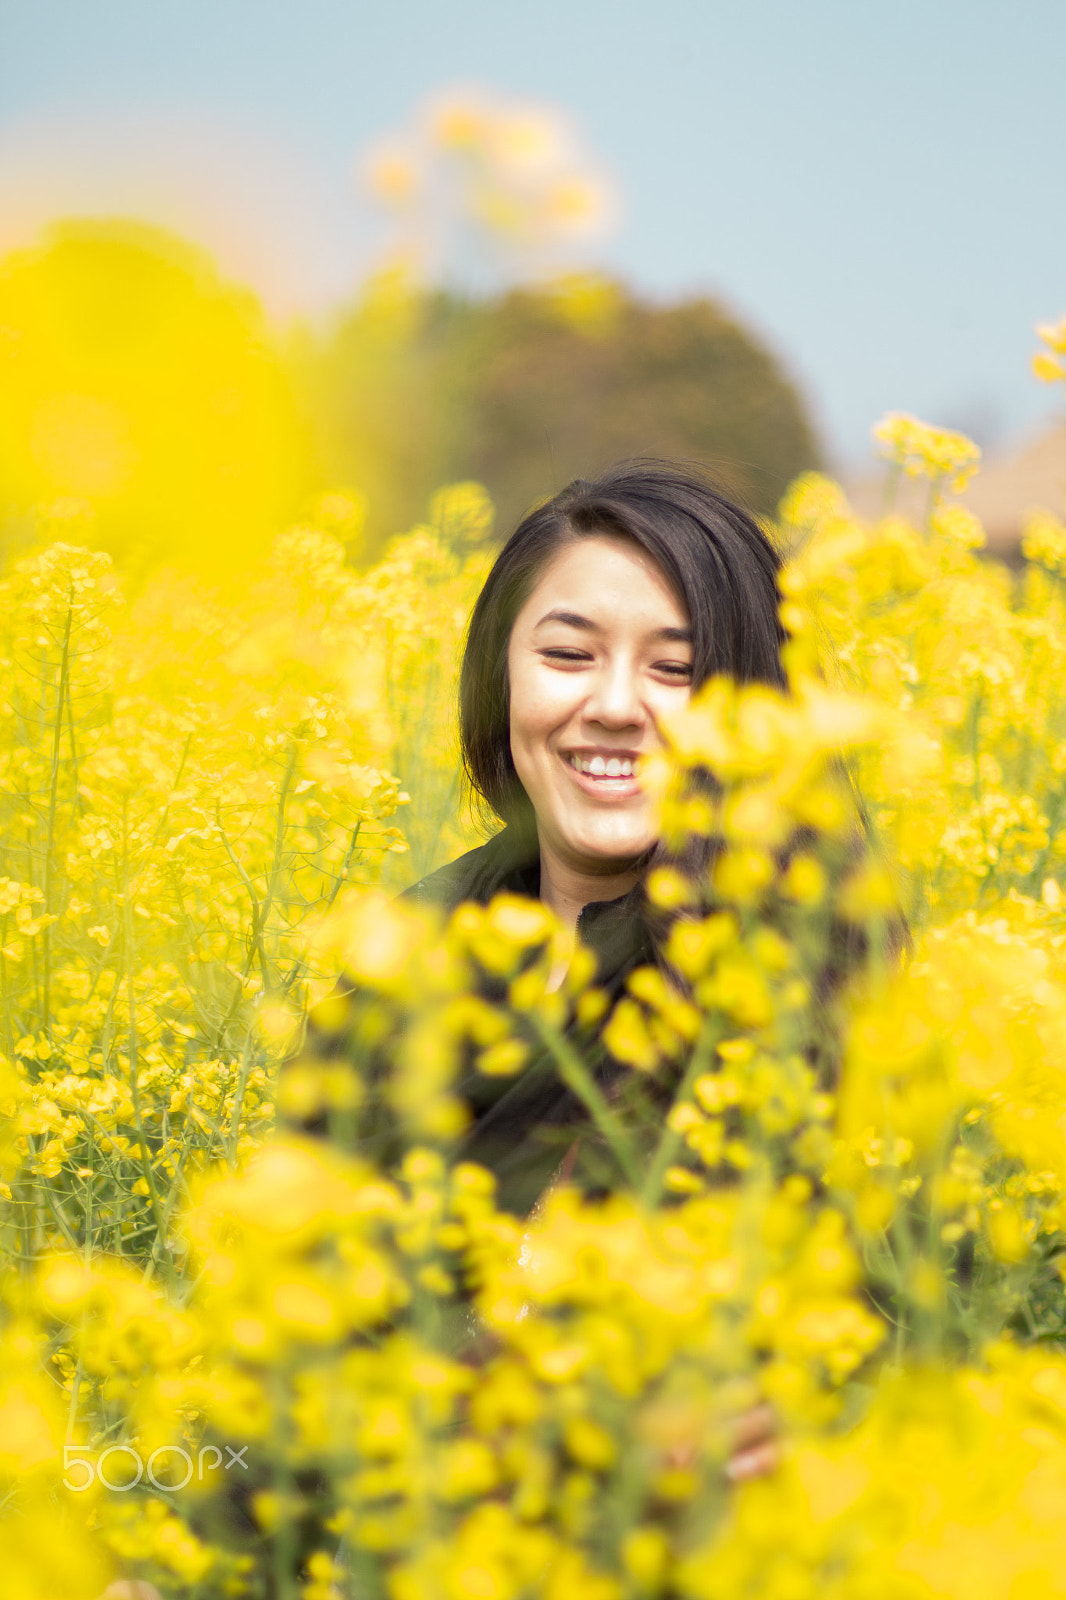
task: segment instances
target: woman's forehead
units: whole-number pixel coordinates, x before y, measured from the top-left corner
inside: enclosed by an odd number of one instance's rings
[[[566,542],[548,559],[516,619],[531,627],[553,611],[580,612],[598,623],[643,618],[667,626],[684,627],[688,621],[687,607],[658,563],[633,540],[612,534],[590,534]]]

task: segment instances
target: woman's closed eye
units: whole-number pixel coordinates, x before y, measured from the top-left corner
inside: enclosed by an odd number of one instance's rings
[[[589,664],[593,658],[591,654],[579,649],[564,647],[547,647],[540,651],[542,658],[551,662],[563,665],[582,665]],[[692,675],[692,667],[690,663],[674,661],[654,662],[651,670],[679,682],[688,682]]]
[[[585,664],[592,660],[590,653],[575,649],[560,647],[544,648],[540,653],[547,660],[568,664]]]

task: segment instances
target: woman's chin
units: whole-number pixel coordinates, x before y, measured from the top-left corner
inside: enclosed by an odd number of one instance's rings
[[[568,852],[573,868],[594,877],[609,877],[634,871],[655,841],[653,837],[642,834],[619,838],[583,838],[570,841]]]

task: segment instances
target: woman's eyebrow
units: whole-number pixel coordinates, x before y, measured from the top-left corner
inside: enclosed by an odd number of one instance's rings
[[[535,625],[535,629],[549,623],[559,623],[586,631],[596,631],[599,625],[583,615],[563,609],[557,608],[545,614]],[[692,643],[692,630],[687,627],[668,626],[656,631],[652,637],[656,642]]]
[[[561,609],[553,609],[544,615],[535,626],[538,628],[549,622],[562,623],[580,629],[588,631],[595,630],[597,625],[591,620],[579,614]]]

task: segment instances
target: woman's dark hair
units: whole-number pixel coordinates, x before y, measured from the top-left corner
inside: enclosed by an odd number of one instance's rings
[[[460,732],[463,761],[474,795],[508,824],[531,826],[533,811],[518,778],[511,755],[508,647],[514,620],[550,560],[561,546],[583,536],[608,535],[629,538],[657,564],[686,606],[692,631],[694,688],[719,673],[739,681],[786,685],[780,650],[785,637],[778,615],[780,557],[754,518],[714,488],[695,468],[657,461],[637,460],[620,464],[592,482],[577,480],[522,519],[500,552],[473,609],[463,660],[460,683]]]

